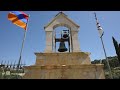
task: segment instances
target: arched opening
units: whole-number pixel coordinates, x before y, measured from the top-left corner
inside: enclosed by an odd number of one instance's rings
[[[55,38],[53,39],[58,38],[62,38],[61,34],[62,36],[62,31],[65,30],[69,30],[68,26],[66,25],[60,24],[62,25],[58,24],[60,25],[56,25],[52,28],[54,29],[53,32],[55,34],[53,34]],[[60,52],[58,50],[60,46],[60,42],[55,42],[54,52],[55,51],[56,52]],[[66,41],[64,42],[65,44],[66,49],[67,47],[67,51],[64,52],[69,52],[69,43]]]

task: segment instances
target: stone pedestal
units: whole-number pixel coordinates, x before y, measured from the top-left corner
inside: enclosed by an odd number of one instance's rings
[[[24,79],[105,79],[104,74],[103,67],[104,66],[100,64],[90,65],[92,64],[87,65],[89,64],[85,64],[83,65],[63,65],[57,66],[59,65],[46,66],[48,65],[44,66],[30,66],[26,67],[25,72],[26,70],[26,73],[24,77]]]
[[[101,64],[91,64],[89,56],[89,53],[85,52],[74,52],[70,53],[35,53],[36,57],[36,61],[35,65],[31,66],[26,66],[25,69],[25,74],[23,78],[26,79],[103,79],[105,78],[103,69],[103,65]]]
[[[70,52],[66,53],[67,52],[63,53],[64,52],[60,53],[35,53],[36,57],[36,65],[40,66],[47,65],[74,65],[87,64],[91,64],[90,58],[89,57],[90,53],[86,52],[76,52],[68,53]]]

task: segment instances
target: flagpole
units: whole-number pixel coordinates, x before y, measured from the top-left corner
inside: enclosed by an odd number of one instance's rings
[[[22,53],[24,45],[25,40],[26,38],[26,34],[28,26],[28,21],[27,23],[26,30],[24,32],[24,37],[22,43],[21,52],[20,50],[20,55],[17,67],[18,70],[21,62],[22,54]],[[29,15],[28,15],[29,17],[31,16]],[[28,20],[29,22],[29,19]]]
[[[22,53],[24,45],[25,37],[26,39],[26,34],[27,30],[25,30],[24,35],[23,42],[22,40],[22,45],[20,53],[20,55],[17,67],[18,69],[21,61]]]
[[[107,67],[108,65],[109,73],[112,80],[113,78],[111,70],[107,56],[104,45],[102,37],[103,36],[103,32],[102,35],[100,37],[102,44],[105,56],[107,63]],[[97,20],[96,13],[94,12],[97,25],[98,24],[99,24]],[[98,30],[100,27],[101,26],[98,26]]]
[[[111,70],[108,59],[106,53],[103,41],[102,37],[101,36],[101,40],[104,52],[106,58],[107,64],[109,71],[109,73],[112,80],[113,78]]]

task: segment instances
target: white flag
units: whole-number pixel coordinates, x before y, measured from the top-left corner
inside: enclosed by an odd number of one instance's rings
[[[98,21],[97,16],[96,18],[96,13],[94,13],[95,15],[96,22],[97,28],[99,32],[100,36],[100,38],[103,36],[104,32]]]
[[[103,36],[104,32],[102,28],[98,22],[97,23],[97,27],[101,38]]]

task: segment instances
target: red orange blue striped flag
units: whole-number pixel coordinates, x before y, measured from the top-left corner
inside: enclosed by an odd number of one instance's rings
[[[29,16],[25,13],[22,11],[12,11],[10,12],[9,12],[8,16],[8,20],[12,21],[12,23],[26,30],[27,25]]]

